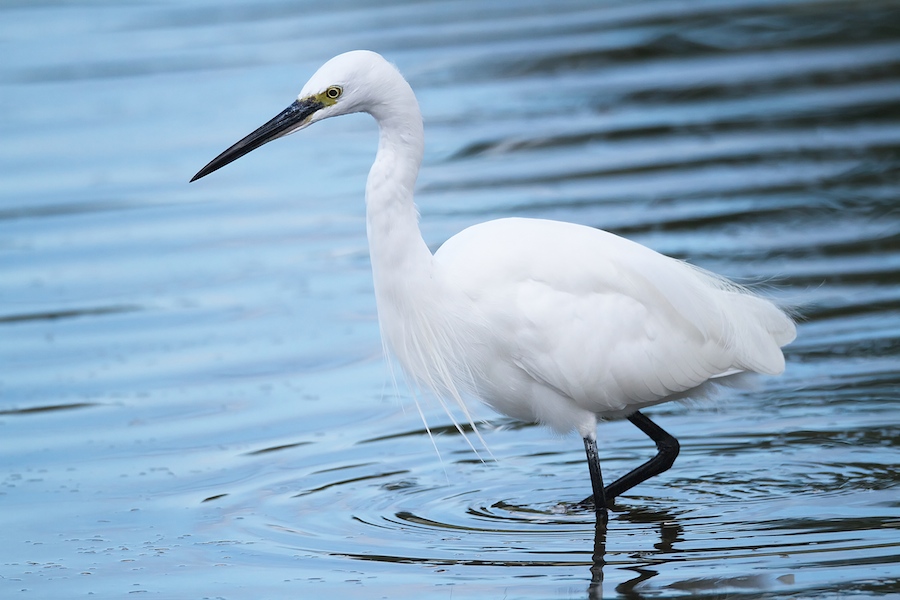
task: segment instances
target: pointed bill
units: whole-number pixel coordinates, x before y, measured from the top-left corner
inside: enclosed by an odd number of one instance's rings
[[[190,181],[195,181],[234,161],[268,142],[288,134],[303,126],[311,115],[325,106],[323,102],[315,97],[293,102],[290,106],[263,125],[224,151],[198,172]]]

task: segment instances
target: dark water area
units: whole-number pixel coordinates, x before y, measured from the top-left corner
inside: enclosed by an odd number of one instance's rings
[[[0,432],[0,598],[120,598],[132,593],[164,598],[827,598],[900,596],[900,513],[898,443],[900,346],[900,3],[875,1],[603,2],[269,2],[4,2],[0,6]],[[426,155],[417,195],[424,237],[433,248],[469,224],[509,215],[560,219],[603,228],[760,289],[800,314],[798,339],[786,349],[787,371],[711,401],[666,404],[646,412],[682,442],[675,467],[620,497],[606,531],[596,531],[593,514],[575,506],[590,490],[581,442],[475,408],[486,447],[475,454],[434,400],[421,402],[435,438],[432,444],[405,383],[394,381],[382,355],[365,236],[363,186],[376,146],[375,122],[362,114],[329,121],[257,151],[200,183],[186,183],[212,157],[288,105],[314,70],[332,55],[358,47],[376,50],[398,65],[416,91],[426,122]],[[597,429],[605,472],[615,477],[652,455],[652,443],[627,422],[610,422]]]

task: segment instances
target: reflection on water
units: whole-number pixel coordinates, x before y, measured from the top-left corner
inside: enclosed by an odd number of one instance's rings
[[[570,598],[890,596],[900,593],[897,434],[898,351],[900,347],[900,214],[897,210],[900,137],[900,9],[895,2],[546,2],[308,3],[199,0],[193,3],[6,3],[0,10],[4,62],[0,66],[0,404],[0,597],[71,597],[148,593],[163,597],[453,597]],[[185,183],[208,159],[287,104],[310,74],[331,55],[354,48],[372,48],[394,60],[415,87],[426,119],[427,153],[418,193],[425,239],[434,247],[468,224],[507,215],[565,219],[611,230],[674,256],[760,287],[801,314],[799,338],[787,349],[787,373],[708,403],[657,406],[652,415],[682,443],[674,468],[619,498],[606,529],[578,504],[590,489],[581,443],[481,412],[488,451],[476,456],[437,406],[426,405],[434,447],[402,383],[395,385],[382,360],[367,256],[362,189],[376,143],[375,125],[362,116],[325,123],[242,159],[212,181]],[[603,467],[613,478],[652,455],[654,445],[626,422],[599,426]]]

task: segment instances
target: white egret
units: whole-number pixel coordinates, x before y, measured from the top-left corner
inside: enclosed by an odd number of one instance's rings
[[[781,347],[795,338],[795,323],[775,305],[726,280],[612,234],[586,226],[540,219],[506,218],[475,225],[450,238],[434,255],[424,244],[412,193],[423,155],[423,122],[414,92],[396,68],[376,53],[356,50],[331,59],[315,73],[288,108],[219,155],[192,178],[199,179],[268,142],[334,116],[365,111],[379,124],[379,147],[366,184],[367,229],[378,316],[384,342],[414,382],[465,406],[464,397],[475,396],[501,413],[522,421],[543,423],[560,432],[577,431],[583,438],[589,465],[595,511],[605,518],[607,504],[631,487],[669,468],[679,452],[678,441],[641,413],[640,408],[705,393],[709,387],[748,372],[778,374],[785,368]],[[608,486],[603,485],[596,439],[597,420],[627,418],[658,444],[658,455]]]

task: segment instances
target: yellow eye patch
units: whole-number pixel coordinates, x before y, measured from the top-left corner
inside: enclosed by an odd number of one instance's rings
[[[333,105],[342,94],[343,90],[340,86],[334,85],[328,87],[325,91],[317,95],[315,98],[327,106]]]

